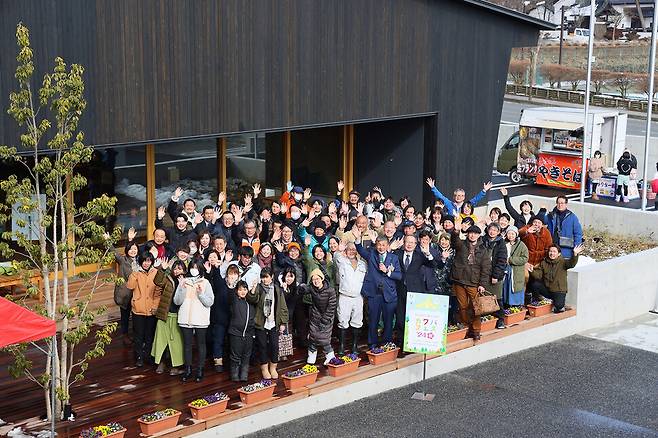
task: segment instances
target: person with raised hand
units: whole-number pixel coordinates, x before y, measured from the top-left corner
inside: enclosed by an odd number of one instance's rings
[[[427,184],[436,198],[442,201],[448,213],[454,216],[459,216],[462,205],[465,201],[465,193],[464,189],[460,188],[455,189],[453,193],[453,200],[449,199],[438,190],[435,184],[435,180],[429,176],[426,180]],[[486,194],[491,188],[494,185],[490,181],[483,184],[483,189],[477,194],[469,200],[469,203],[475,206],[484,198]]]

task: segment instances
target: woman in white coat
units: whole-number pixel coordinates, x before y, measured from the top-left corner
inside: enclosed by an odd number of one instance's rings
[[[178,323],[183,334],[185,371],[182,378],[184,382],[190,379],[192,375],[193,339],[196,335],[196,341],[198,352],[198,368],[194,381],[199,382],[203,379],[203,370],[206,358],[206,334],[210,321],[210,310],[214,300],[214,296],[211,284],[204,276],[205,266],[201,260],[194,260],[189,264],[187,277],[179,283],[174,296],[174,303],[180,306],[178,314]]]

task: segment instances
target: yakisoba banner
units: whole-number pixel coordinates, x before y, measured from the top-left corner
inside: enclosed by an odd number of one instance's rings
[[[579,189],[582,178],[582,158],[577,156],[559,155],[540,153],[537,163],[536,183],[549,186],[573,189]]]

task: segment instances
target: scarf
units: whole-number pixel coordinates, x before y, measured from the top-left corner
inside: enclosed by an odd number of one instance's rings
[[[263,310],[265,318],[264,329],[267,330],[273,329],[275,325],[274,298],[274,286],[275,285],[271,284],[267,286],[261,283],[261,285],[265,292],[265,297],[263,306]]]
[[[271,253],[270,256],[266,257],[262,256],[260,253],[257,255],[257,259],[258,265],[262,268],[267,267],[271,267],[272,265],[273,256]]]

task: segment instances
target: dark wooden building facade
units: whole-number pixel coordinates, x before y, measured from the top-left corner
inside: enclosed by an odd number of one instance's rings
[[[407,194],[418,204],[431,195],[423,187],[424,177],[435,174],[444,191],[463,185],[469,193],[478,190],[491,171],[511,48],[534,45],[544,23],[488,3],[470,0],[5,0],[0,3],[0,102],[5,110],[9,92],[15,88],[15,27],[19,21],[29,27],[39,73],[51,68],[54,56],[84,65],[88,106],[82,125],[87,141],[106,153],[103,168],[115,166],[118,171],[98,187],[124,182],[153,189],[185,178],[208,153],[214,154],[217,188],[226,188],[234,180],[257,181],[247,175],[257,173],[265,186],[280,189],[287,177],[305,186],[318,182],[320,192],[331,194],[336,176],[364,192],[376,184],[396,196]],[[14,143],[18,135],[14,123],[4,111],[0,117],[0,143]],[[162,200],[147,195],[149,217]]]

